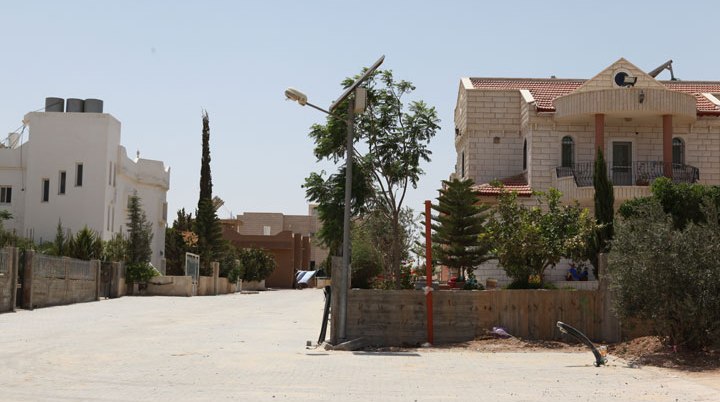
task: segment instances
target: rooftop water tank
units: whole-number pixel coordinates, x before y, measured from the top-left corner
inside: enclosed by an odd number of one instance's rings
[[[89,98],[91,99],[85,99],[84,104],[84,112],[87,113],[103,113],[103,101],[99,99],[95,99]]]
[[[84,111],[84,102],[82,99],[72,98],[68,98],[66,101],[66,112],[71,113],[83,113]]]
[[[51,97],[46,97],[45,102],[45,112],[64,112],[64,105],[65,101],[63,98]]]

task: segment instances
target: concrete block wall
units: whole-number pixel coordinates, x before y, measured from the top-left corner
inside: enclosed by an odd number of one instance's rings
[[[606,330],[610,321],[616,321],[610,310],[605,307],[606,296],[600,291],[537,290],[502,290],[498,291],[433,291],[433,323],[435,344],[468,341],[485,334],[495,326],[502,326],[510,333],[519,337],[544,340],[561,339],[562,336],[555,326],[557,321],[562,321],[570,324],[582,331],[595,341],[614,341],[619,339],[619,332]],[[425,296],[422,291],[406,290],[390,291],[352,289],[348,296],[347,332],[348,340],[362,337],[371,345],[416,345],[427,341],[427,316]]]
[[[28,309],[93,301],[99,300],[100,290],[100,262],[96,260],[90,261],[75,260],[65,257],[40,256],[31,250],[26,253],[25,278],[23,292],[23,307]]]

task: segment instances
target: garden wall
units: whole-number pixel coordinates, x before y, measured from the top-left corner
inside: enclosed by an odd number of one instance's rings
[[[611,312],[609,294],[604,283],[598,291],[576,290],[508,290],[480,291],[433,291],[434,344],[468,341],[485,334],[495,326],[503,327],[512,335],[528,339],[549,340],[559,339],[563,337],[556,326],[557,321],[562,321],[575,327],[595,341],[614,342],[620,340],[620,328],[617,319]],[[347,339],[365,338],[367,343],[377,345],[416,345],[427,341],[426,310],[424,292],[415,290],[367,290],[353,289],[348,294]]]
[[[32,251],[27,251],[25,258],[23,297],[23,307],[27,309],[92,301],[99,300],[100,290],[100,262],[96,260],[86,261],[63,257],[54,257],[36,253]]]
[[[157,276],[148,281],[144,294],[148,296],[184,296],[188,297],[193,296],[193,282],[191,276]]]
[[[18,269],[18,255],[17,249],[9,247],[0,249],[0,313],[12,311],[15,311],[16,301],[16,292]]]

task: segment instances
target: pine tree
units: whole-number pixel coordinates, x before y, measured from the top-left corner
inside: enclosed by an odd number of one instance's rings
[[[458,277],[465,277],[468,272],[471,276],[473,268],[487,260],[490,247],[490,243],[482,238],[486,232],[485,227],[489,207],[485,205],[478,205],[478,197],[472,190],[473,180],[460,180],[456,178],[450,181],[443,181],[443,188],[439,190],[438,205],[432,205],[432,209],[439,214],[432,217],[434,233],[432,237],[433,245],[433,252],[436,262],[458,271]]]
[[[210,263],[218,258],[222,252],[223,246],[221,227],[216,211],[212,195],[212,184],[210,164],[210,154],[209,141],[210,137],[209,120],[208,113],[204,111],[203,115],[201,172],[200,183],[200,193],[196,215],[195,224],[195,231],[198,236],[198,253],[200,256],[201,272],[204,276],[211,274]]]
[[[151,228],[151,224],[147,219],[142,207],[140,199],[135,193],[130,199],[130,204],[128,214],[128,222],[127,229],[128,233],[127,256],[127,264],[145,264],[150,261],[152,252],[150,246],[153,236]]]

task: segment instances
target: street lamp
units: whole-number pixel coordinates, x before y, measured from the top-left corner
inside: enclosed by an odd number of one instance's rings
[[[365,109],[366,89],[359,86],[384,62],[384,54],[335,101],[331,104],[329,111],[307,102],[307,96],[300,91],[290,87],[284,91],[286,98],[297,102],[302,106],[308,105],[327,114],[337,116],[333,114],[338,105],[352,94],[356,95],[349,101],[347,116],[346,160],[343,232],[342,263],[340,278],[333,278],[332,299],[337,301],[337,311],[332,312],[333,316],[337,317],[338,328],[337,333],[337,341],[341,342],[346,340],[346,322],[348,289],[350,284],[350,227],[351,205],[352,165],[354,118],[355,112],[360,113]]]

